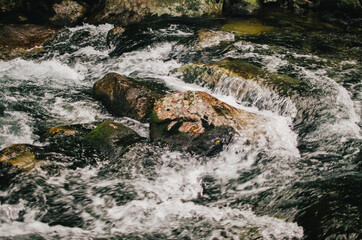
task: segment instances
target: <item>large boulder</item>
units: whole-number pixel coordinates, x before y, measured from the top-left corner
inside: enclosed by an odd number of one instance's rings
[[[240,92],[240,87],[244,85],[246,81],[254,82],[263,87],[271,89],[281,95],[285,96],[289,96],[297,91],[299,92],[305,90],[306,86],[304,86],[303,82],[298,79],[293,78],[286,75],[274,73],[270,73],[259,67],[250,63],[244,61],[231,59],[225,59],[212,64],[198,63],[193,63],[187,64],[178,69],[184,76],[184,80],[187,82],[194,82],[203,85],[207,84],[209,87],[214,88],[226,83],[225,81],[232,80],[233,84],[229,83],[230,91],[234,93]]]
[[[18,57],[22,57],[31,55],[37,53],[42,50],[42,46],[46,41],[50,40],[54,37],[58,30],[57,28],[52,27],[29,24],[7,24],[5,25],[0,25],[0,59],[7,60]]]
[[[99,125],[93,130],[88,134],[86,135],[85,140],[94,147],[104,154],[111,157],[115,157],[119,156],[125,152],[129,146],[142,140],[143,138],[140,136],[133,130],[120,123],[113,122],[107,121],[109,122],[104,122]]]
[[[84,19],[86,15],[87,11],[86,5],[82,5],[76,1],[70,0],[64,0],[58,3],[57,2],[53,5],[54,15],[49,19],[51,23],[55,25],[66,26],[72,26],[81,23]]]
[[[129,78],[124,77],[116,73],[109,73],[100,80],[95,83],[93,87],[93,91],[94,97],[102,102],[110,112],[118,116],[126,116],[144,122],[148,119],[152,110],[154,102],[162,96],[161,94],[148,88],[137,82]]]
[[[151,140],[164,143],[174,149],[180,150],[184,150],[202,155],[211,156],[216,154],[222,150],[224,145],[227,145],[235,134],[243,132],[246,137],[253,138],[254,130],[255,126],[264,120],[262,117],[233,107],[204,92],[194,91],[180,92],[170,94],[159,100],[155,104],[150,124],[150,134]]]
[[[96,11],[88,20],[92,23],[111,23],[124,25],[128,25],[132,23],[136,23],[141,21],[148,17],[153,16],[169,15],[170,16],[186,16],[193,17],[222,15],[223,0],[175,0],[171,1],[157,0],[105,0],[100,11]]]
[[[40,147],[24,144],[14,144],[7,148],[3,149],[0,153],[0,162],[5,163],[7,163],[21,170],[23,170],[27,171],[32,169],[37,166],[40,166],[41,162],[41,161],[37,159],[37,153],[40,149]]]

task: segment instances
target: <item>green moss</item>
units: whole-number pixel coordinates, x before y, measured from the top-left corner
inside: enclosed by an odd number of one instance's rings
[[[239,35],[259,35],[266,32],[274,30],[274,27],[265,25],[260,21],[256,19],[250,19],[246,20],[231,20],[222,27],[221,30],[226,31],[233,32]]]
[[[246,80],[254,81],[261,85],[275,90],[283,95],[290,96],[295,91],[305,91],[306,87],[300,79],[293,78],[287,75],[275,73],[270,73],[263,69],[253,64],[239,60],[229,59],[225,59],[210,65],[198,63],[194,64],[188,64],[180,68],[179,71],[183,73],[185,79],[190,82],[196,83],[201,85],[206,84],[211,88],[214,88],[220,81],[222,79],[230,77],[235,77]]]
[[[94,147],[102,152],[104,152],[108,155],[113,156],[118,156],[123,153],[124,153],[128,146],[137,142],[142,139],[136,132],[122,124],[113,122],[103,122],[92,131],[86,135],[85,140],[87,142]]]

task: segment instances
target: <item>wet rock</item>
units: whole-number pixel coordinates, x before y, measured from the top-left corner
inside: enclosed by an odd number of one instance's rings
[[[9,60],[18,57],[22,57],[31,55],[39,52],[43,50],[42,45],[47,41],[52,39],[55,35],[58,30],[57,28],[30,24],[9,24],[5,25],[0,25],[0,59]]]
[[[175,16],[187,16],[191,17],[210,16],[220,16],[222,12],[223,1],[215,0],[175,0],[171,1],[157,0],[107,0],[104,1],[100,11],[95,12],[88,20],[92,23],[111,23],[123,25],[140,22],[146,18],[152,16],[160,16],[164,15]]]
[[[84,5],[79,4],[77,1],[69,0],[64,0],[59,3],[54,3],[53,7],[55,14],[49,19],[51,24],[62,26],[73,26],[82,22],[86,15],[87,9]]]
[[[100,80],[95,83],[93,87],[93,93],[96,99],[100,100],[106,107],[109,111],[117,116],[126,116],[144,122],[148,119],[152,110],[155,100],[163,96],[155,90],[153,90],[144,86],[140,83],[115,73],[109,73]]]
[[[259,0],[228,0],[230,1],[226,1],[224,5],[223,12],[226,16],[236,16],[240,17],[245,16],[249,16],[256,15],[260,9],[261,5]]]
[[[120,26],[117,26],[115,27],[108,32],[107,37],[107,45],[110,46],[115,46],[116,43],[119,36],[122,35],[123,32],[124,34],[125,28]]]
[[[9,164],[22,170],[28,171],[36,167],[41,165],[41,161],[37,159],[36,155],[40,148],[35,146],[23,144],[14,144],[16,145],[11,145],[11,146],[0,151],[0,162],[4,162],[9,163]]]
[[[40,141],[44,143],[48,143],[50,145],[55,145],[59,147],[66,148],[69,146],[70,148],[74,148],[74,144],[77,142],[81,142],[87,134],[97,127],[97,123],[90,123],[88,124],[77,124],[73,125],[61,126],[54,127],[49,130],[41,137]]]
[[[227,22],[221,29],[223,31],[232,32],[238,35],[260,35],[260,34],[274,30],[274,27],[266,25],[259,20],[255,19],[249,19],[245,20],[239,19],[235,19]]]
[[[240,84],[236,84],[234,88],[230,87],[230,91],[236,93],[245,81],[252,81],[262,86],[264,86],[274,90],[283,95],[287,96],[291,95],[295,91],[302,91],[306,88],[300,80],[285,75],[274,73],[269,73],[261,68],[252,64],[243,61],[231,59],[225,59],[214,64],[194,63],[187,64],[178,69],[184,76],[184,80],[187,82],[195,82],[201,84],[207,84],[209,87],[214,88],[218,86],[228,79],[239,80]]]
[[[213,47],[218,45],[222,42],[226,42],[233,41],[235,40],[235,36],[232,34],[228,32],[220,31],[216,31],[204,29],[200,30],[198,32],[199,47],[202,48]]]
[[[184,150],[203,155],[211,156],[216,154],[222,150],[224,146],[228,144],[237,131],[246,132],[251,129],[264,120],[259,116],[233,107],[219,100],[204,92],[189,91],[182,93],[172,93],[161,99],[156,102],[150,124],[150,138],[154,141],[165,143],[172,148],[179,150]],[[252,138],[252,134],[247,137]]]
[[[91,145],[97,149],[101,152],[109,156],[114,157],[119,156],[125,152],[129,146],[142,140],[143,138],[139,136],[136,132],[122,124],[113,122],[103,122],[92,131],[86,135],[85,140]]]

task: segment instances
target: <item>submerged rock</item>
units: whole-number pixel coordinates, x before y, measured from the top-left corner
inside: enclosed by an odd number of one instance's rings
[[[272,89],[283,95],[288,96],[295,91],[302,91],[305,87],[300,80],[285,75],[274,73],[269,73],[261,68],[252,64],[243,61],[231,59],[225,59],[214,64],[194,63],[187,64],[178,69],[184,76],[184,80],[187,82],[195,82],[201,84],[206,84],[213,88],[218,86],[228,79],[239,79],[240,84],[229,90],[232,92],[237,92],[244,81],[252,81],[261,85]]]
[[[36,156],[36,152],[41,148],[35,146],[24,144],[14,144],[7,148],[3,149],[0,153],[0,162],[4,162],[9,163],[9,164],[22,170],[28,171],[32,169],[37,166],[41,166],[41,161],[38,160]]]
[[[254,19],[240,20],[242,19],[238,19],[234,20],[231,20],[224,25],[221,29],[223,31],[232,32],[239,35],[259,35],[266,32],[274,30],[274,27],[263,24],[260,20]]]
[[[142,85],[138,82],[132,80],[115,73],[109,73],[100,80],[95,83],[93,87],[93,93],[96,99],[100,100],[106,107],[109,111],[117,116],[127,116],[138,120],[144,122],[148,119],[152,110],[155,100],[163,96],[155,90],[154,91]]]
[[[204,29],[202,29],[197,32],[198,34],[199,46],[200,48],[213,47],[218,45],[222,42],[226,42],[233,41],[235,40],[235,36],[232,34],[228,32],[220,31],[216,31]]]
[[[175,16],[186,16],[193,17],[221,15],[223,5],[223,1],[215,0],[175,0],[171,1],[157,0],[108,0],[104,1],[100,11],[96,11],[88,20],[92,23],[111,23],[123,25],[127,25],[139,22],[150,16],[160,16],[164,15]]]
[[[167,144],[172,148],[179,150],[184,150],[199,154],[208,156],[215,155],[223,149],[223,146],[228,144],[237,131],[247,131],[264,120],[262,117],[233,107],[219,100],[204,92],[192,91],[181,93],[173,93],[166,96],[156,102],[150,124],[150,136],[152,140]]]
[[[47,148],[52,148],[52,151],[57,151],[60,149],[72,151],[72,149],[76,148],[75,144],[76,145],[81,143],[86,135],[93,130],[97,126],[96,123],[90,123],[86,124],[77,124],[73,125],[61,126],[54,127],[49,130],[41,137],[40,142],[48,143]]]
[[[117,38],[125,32],[125,28],[120,26],[116,26],[108,32],[107,37],[107,45],[110,46],[115,46],[117,41]]]
[[[143,138],[139,136],[136,132],[122,124],[114,122],[103,122],[88,134],[86,135],[85,140],[94,147],[98,149],[99,151],[104,153],[109,156],[114,157],[119,156],[127,150],[127,147],[142,140]]]
[[[82,21],[85,17],[87,10],[85,6],[80,4],[76,1],[70,0],[64,0],[62,1],[54,4],[53,7],[55,13],[50,19],[50,23],[55,24],[53,25],[68,26],[72,26],[81,23]]]
[[[19,25],[15,24],[8,24],[6,25],[0,25],[0,59],[9,60],[18,57],[22,57],[31,55],[39,52],[43,50],[42,45],[47,41],[52,39],[55,35],[58,30],[57,28],[52,27],[35,25],[31,24],[23,24]]]

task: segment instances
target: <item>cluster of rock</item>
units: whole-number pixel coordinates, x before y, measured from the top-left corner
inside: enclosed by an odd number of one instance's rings
[[[55,1],[51,0],[2,0],[0,3],[0,22],[5,23],[17,23],[22,22],[42,24],[52,24],[66,26],[78,24],[82,22],[96,23],[110,23],[119,24],[124,26],[143,21],[149,17],[166,15],[175,17],[182,16],[194,17],[209,16],[246,16],[255,15],[264,8],[272,7],[298,9],[303,10],[307,9],[319,12],[329,12],[341,16],[360,17],[362,12],[361,0],[174,0],[170,1],[158,0],[59,0]]]
[[[82,149],[88,154],[97,154],[116,159],[126,152],[129,147],[136,143],[150,141],[175,150],[184,151],[204,156],[213,156],[220,152],[226,145],[230,143],[235,135],[243,134],[252,140],[255,136],[255,131],[249,131],[262,123],[265,119],[260,116],[231,106],[219,100],[207,93],[198,91],[176,92],[162,94],[145,86],[140,82],[133,79],[127,78],[115,73],[110,73],[95,83],[93,89],[94,97],[99,100],[116,116],[133,118],[150,124],[150,139],[143,138],[133,130],[120,123],[110,121],[97,124],[84,124],[54,127],[44,134],[40,141],[46,143],[41,147],[23,144],[13,145],[0,151],[0,163],[24,170],[30,170],[37,166],[41,166],[43,161],[56,158],[58,154],[62,156],[74,155],[74,147]]]

